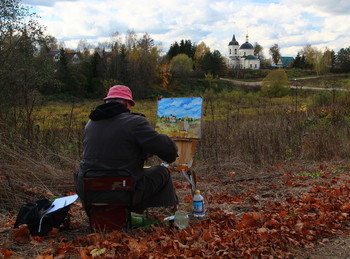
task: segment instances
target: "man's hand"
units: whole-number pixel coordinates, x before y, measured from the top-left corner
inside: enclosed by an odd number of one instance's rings
[[[161,165],[168,169],[169,173],[171,173],[175,172],[175,170],[174,166],[169,164],[163,163]]]

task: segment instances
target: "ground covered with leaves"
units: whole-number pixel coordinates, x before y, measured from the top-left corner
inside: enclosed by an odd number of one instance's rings
[[[331,258],[345,258],[350,256],[349,246],[350,216],[350,164],[338,163],[331,165],[311,165],[301,164],[288,166],[280,164],[264,170],[221,171],[213,169],[209,172],[198,168],[198,187],[205,198],[206,208],[206,215],[203,219],[190,216],[190,226],[181,231],[171,223],[162,222],[147,229],[135,229],[128,232],[94,233],[90,232],[87,219],[78,201],[71,208],[70,214],[71,222],[69,226],[63,229],[55,229],[46,237],[31,237],[27,228],[23,225],[18,229],[12,229],[16,215],[1,215],[0,235],[1,254],[2,258]],[[181,202],[180,209],[191,211],[191,197],[189,188],[182,176],[174,174],[174,182]],[[161,220],[170,214],[169,209],[150,209],[150,215]]]

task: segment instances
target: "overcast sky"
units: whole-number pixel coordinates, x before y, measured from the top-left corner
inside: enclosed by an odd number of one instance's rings
[[[280,47],[282,56],[295,56],[302,47],[309,44],[320,49],[327,47],[337,52],[341,48],[350,47],[350,0],[247,0],[243,1],[233,0],[120,0],[22,0],[22,3],[32,7],[32,11],[41,16],[39,23],[47,27],[46,33],[57,38],[58,42],[65,42],[65,46],[76,50],[78,42],[82,39],[94,44],[108,40],[116,31],[123,36],[129,29],[141,36],[147,32],[157,45],[161,45],[163,51],[167,52],[171,44],[183,40],[190,40],[197,45],[203,41],[212,50],[219,50],[223,56],[227,55],[227,46],[235,33],[236,39],[242,45],[248,32],[250,44],[257,42],[263,46],[265,55],[269,58],[269,48],[276,42]]]

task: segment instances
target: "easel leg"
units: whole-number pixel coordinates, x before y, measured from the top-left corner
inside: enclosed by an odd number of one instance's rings
[[[190,169],[188,170],[182,169],[182,173],[186,180],[189,182],[191,190],[192,195],[193,197],[196,189],[196,176],[194,172],[195,171],[190,170]]]

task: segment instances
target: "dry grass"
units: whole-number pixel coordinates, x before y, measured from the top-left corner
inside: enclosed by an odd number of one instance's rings
[[[295,161],[328,161],[348,158],[350,153],[349,111],[340,105],[333,105],[327,108],[307,106],[300,106],[296,110],[292,105],[276,103],[265,103],[263,108],[256,108],[254,114],[250,113],[256,104],[247,105],[239,110],[231,108],[235,105],[224,107],[229,102],[215,102],[212,107],[207,106],[205,112],[206,116],[203,125],[203,138],[199,145],[197,155],[199,160],[205,161],[211,165],[249,165],[257,167]],[[219,119],[211,110],[219,110],[224,111]],[[225,115],[226,110],[232,112]]]
[[[72,183],[74,168],[78,168],[75,160],[52,153],[44,147],[40,146],[28,146],[20,139],[7,136],[1,134],[0,141],[1,145],[0,154],[0,160],[3,161],[0,165],[0,209],[4,209],[8,210],[15,209],[23,203],[32,201],[37,198],[58,196],[64,193],[74,191]]]

